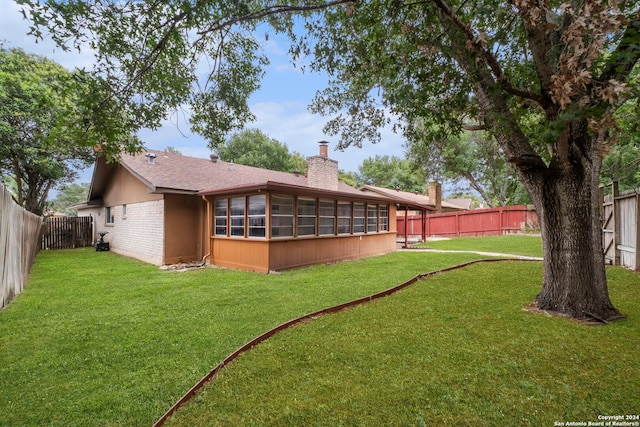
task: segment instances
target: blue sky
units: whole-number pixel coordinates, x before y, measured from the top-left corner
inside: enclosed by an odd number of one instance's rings
[[[404,157],[403,139],[389,130],[383,130],[382,142],[377,144],[365,143],[361,148],[351,147],[343,151],[335,151],[337,138],[323,134],[322,129],[328,118],[310,113],[307,108],[317,90],[324,89],[328,76],[308,72],[304,74],[292,65],[287,54],[288,46],[270,37],[266,50],[271,61],[271,65],[262,81],[262,88],[250,98],[251,110],[257,118],[255,122],[246,124],[250,128],[258,128],[271,137],[286,145],[290,151],[295,151],[305,156],[318,155],[318,141],[326,140],[331,143],[329,156],[338,162],[340,169],[355,172],[365,159],[379,155]],[[91,68],[92,57],[88,54],[61,51],[51,42],[46,40],[37,44],[32,37],[27,36],[28,24],[21,16],[19,7],[11,0],[0,0],[0,39],[6,48],[19,47],[28,52],[48,57],[69,69],[76,67]],[[184,118],[168,117],[161,129],[154,131],[144,131],[139,134],[149,149],[163,149],[170,145],[188,156],[208,158],[211,151],[203,138],[189,132],[189,127]],[[81,181],[90,182],[91,169],[81,173]]]

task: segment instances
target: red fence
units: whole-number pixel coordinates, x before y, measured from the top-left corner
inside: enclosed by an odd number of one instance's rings
[[[446,237],[480,236],[510,234],[531,229],[539,228],[538,217],[532,206],[517,205],[492,208],[424,215],[410,215],[405,227],[405,216],[397,215],[397,235],[404,240],[407,233],[409,240],[423,240],[427,237],[433,236]]]

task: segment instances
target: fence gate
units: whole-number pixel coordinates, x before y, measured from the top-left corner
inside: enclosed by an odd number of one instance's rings
[[[93,240],[93,217],[89,216],[85,217],[78,217],[46,218],[44,224],[44,229],[41,248],[50,250],[61,249],[68,249],[92,246]]]
[[[615,203],[613,194],[604,197],[603,210],[603,227],[602,225],[604,254],[605,260],[609,263],[615,265],[619,265],[619,252],[616,251],[616,241],[615,226],[616,222],[614,216],[615,212],[614,205]]]
[[[605,260],[613,265],[621,265],[634,270],[640,271],[640,198],[637,190],[628,191],[618,194],[617,183],[614,182],[612,195],[605,196],[603,206],[603,241]]]

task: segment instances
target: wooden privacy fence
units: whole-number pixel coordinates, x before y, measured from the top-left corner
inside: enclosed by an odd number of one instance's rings
[[[39,248],[40,235],[43,221],[41,217],[27,211],[14,202],[10,193],[0,184],[0,309],[16,296],[21,293],[25,285],[27,276]]]
[[[89,216],[85,217],[50,217],[45,219],[44,226],[44,230],[41,243],[41,249],[47,249],[51,250],[58,249],[70,249],[82,247],[92,246],[93,240],[92,222],[93,218]]]
[[[612,183],[613,190],[611,195],[603,197],[602,211],[603,223],[603,240],[605,261],[611,264],[624,266],[633,270],[640,271],[640,251],[637,246],[640,241],[640,229],[638,225],[640,221],[640,189],[630,190],[619,194],[617,183]]]
[[[424,215],[409,215],[405,223],[405,216],[397,215],[397,233],[399,238],[405,239],[405,235],[411,240],[423,240],[428,236],[450,237],[499,235],[513,233],[539,228],[538,217],[533,207],[529,206],[519,205],[493,208],[472,210]]]

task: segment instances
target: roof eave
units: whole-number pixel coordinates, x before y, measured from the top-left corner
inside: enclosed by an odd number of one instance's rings
[[[299,195],[302,194],[311,194],[330,197],[355,199],[360,200],[375,200],[393,203],[393,200],[383,196],[374,196],[370,194],[362,193],[361,195],[356,193],[322,189],[313,187],[295,185],[271,181],[267,182],[215,189],[202,190],[196,194],[207,196],[212,195],[225,195],[257,191],[280,191],[286,193]]]

